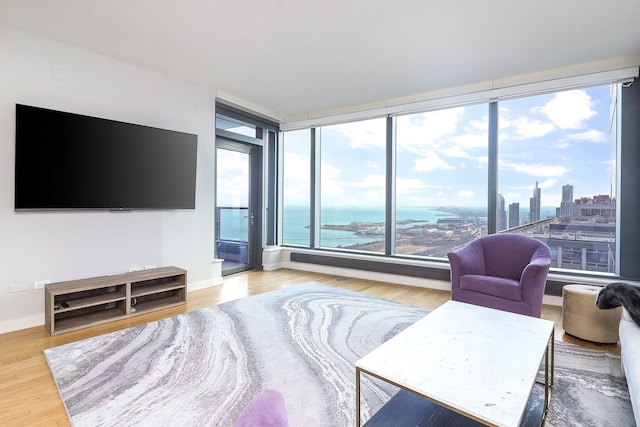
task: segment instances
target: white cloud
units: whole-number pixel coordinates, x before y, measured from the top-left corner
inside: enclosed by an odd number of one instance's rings
[[[442,150],[441,151],[442,154],[448,157],[461,158],[465,159],[467,158],[471,158],[472,156],[460,146],[451,146],[453,147],[446,148]]]
[[[429,189],[438,188],[442,188],[442,185],[430,185],[420,179],[416,178],[405,178],[398,176],[396,179],[396,190],[399,194],[400,192],[419,191],[424,191]]]
[[[564,149],[570,147],[571,147],[572,144],[568,141],[565,139],[563,140],[557,140],[552,143],[554,148]]]
[[[538,183],[538,187],[541,189],[545,189],[552,188],[557,184],[558,180],[556,179],[546,179],[545,181],[539,182]]]
[[[475,192],[471,190],[458,190],[457,192],[457,196],[462,199],[474,198]]]
[[[519,200],[524,200],[524,196],[520,192],[510,191],[512,192],[503,193],[503,197],[505,198],[505,203],[509,204],[514,202],[508,202],[512,200],[518,201]]]
[[[403,195],[410,194],[416,191],[423,191],[428,188],[424,181],[416,178],[406,178],[396,177],[396,191],[398,196]]]
[[[511,123],[515,128],[516,135],[521,139],[525,139],[542,137],[553,131],[555,128],[554,124],[549,122],[545,123],[540,120],[530,120],[524,117],[519,117]]]
[[[512,121],[509,118],[509,117],[511,113],[511,109],[503,106],[503,104],[500,104],[499,108],[499,112],[498,129],[501,130],[508,128],[512,125]]]
[[[556,185],[558,181],[557,179],[549,178],[542,182],[538,181],[538,187],[541,189],[551,188]],[[513,186],[509,187],[511,190],[520,192],[525,191],[529,191],[532,193],[535,183],[530,185],[520,186]]]
[[[455,168],[440,158],[435,152],[430,152],[432,153],[427,153],[425,157],[418,159],[414,160],[414,166],[413,170],[417,172],[427,172],[435,170],[450,170]]]
[[[352,184],[350,186],[354,187],[363,188],[380,188],[384,189],[385,183],[385,176],[378,174],[370,174],[365,176],[359,181]],[[345,185],[350,185],[347,183],[345,183]]]
[[[571,170],[562,165],[542,164],[516,163],[500,162],[500,169],[510,170],[533,176],[548,177],[561,177]]]
[[[385,148],[386,144],[386,121],[382,119],[373,119],[337,125],[328,127],[345,135],[349,140],[349,147],[354,148],[368,148],[370,147]]]
[[[248,175],[243,176],[234,176],[232,177],[228,176],[219,180],[218,178],[216,195],[218,206],[225,206],[246,207],[248,204],[248,195],[247,190],[242,191],[242,189],[249,189]]]
[[[483,116],[481,120],[470,120],[468,123],[468,127],[471,129],[482,132],[487,132],[488,126],[488,116]]]
[[[321,190],[323,203],[330,205],[374,204],[375,205],[384,204],[385,190],[385,176],[378,174],[371,174],[363,176],[359,181],[348,181],[343,178],[341,170],[327,163],[322,163]]]
[[[323,199],[338,200],[343,196],[343,184],[339,179],[341,174],[341,170],[330,164],[322,161],[321,168],[321,196]]]
[[[302,156],[296,153],[285,152],[284,159],[284,167],[283,172],[285,181],[302,181],[308,184],[310,179],[309,162],[310,161],[308,156]]]
[[[414,178],[407,178],[397,177],[396,184],[396,195],[399,204],[414,204],[412,205],[420,204],[424,205],[433,196],[434,192],[442,189],[442,185],[436,185],[428,184],[422,180]]]
[[[590,142],[597,142],[595,143],[604,142],[608,142],[607,135],[606,137],[605,133],[599,130],[592,129],[584,132],[572,134],[568,134],[567,137],[572,140]]]
[[[217,161],[217,192],[216,196],[217,202],[220,206],[247,206],[248,200],[248,192],[249,184],[248,180],[249,174],[249,167],[246,155],[224,150]]]
[[[294,205],[299,204],[305,204],[309,203],[310,176],[309,165],[309,158],[293,153],[285,153],[284,158],[284,167],[283,171],[284,177],[284,198],[288,204]]]
[[[398,143],[398,149],[416,153],[423,153],[437,149],[446,141],[446,138],[457,134],[459,122],[464,112],[464,108],[454,108],[406,116],[397,117],[397,131],[396,135]]]
[[[573,90],[569,91],[556,93],[554,97],[542,107],[534,109],[544,114],[560,129],[580,129],[584,127],[584,122],[598,113],[592,108],[595,104],[589,95],[583,90]]]
[[[488,139],[487,128],[485,128],[483,133],[465,133],[456,135],[449,140],[457,144],[450,148],[462,150],[467,150],[475,148],[481,148],[486,149],[488,143]]]

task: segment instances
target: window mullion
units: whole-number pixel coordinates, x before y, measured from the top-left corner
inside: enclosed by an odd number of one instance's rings
[[[317,128],[311,128],[310,177],[310,189],[311,193],[310,202],[310,248],[317,248],[320,244],[320,138],[320,130]]]
[[[489,109],[488,126],[488,203],[487,234],[494,234],[497,230],[497,209],[498,169],[498,101],[493,101],[488,104]]]
[[[395,254],[396,248],[396,188],[395,184],[396,180],[396,149],[395,126],[395,118],[391,117],[387,117],[386,122],[386,178],[385,187],[386,194],[385,205],[386,209],[385,222],[385,255],[391,255]]]

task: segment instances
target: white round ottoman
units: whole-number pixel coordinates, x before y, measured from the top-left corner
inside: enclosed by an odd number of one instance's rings
[[[621,317],[621,308],[609,309],[604,310],[598,308],[595,304],[598,294],[602,288],[598,286],[573,284],[571,285],[565,285],[562,292],[563,298],[563,328],[566,333],[585,340],[600,343],[616,343],[619,339],[618,330]]]

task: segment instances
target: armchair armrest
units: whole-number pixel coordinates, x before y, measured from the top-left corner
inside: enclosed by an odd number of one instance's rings
[[[447,255],[449,259],[452,289],[459,288],[459,280],[461,275],[474,274],[481,275],[485,274],[485,265],[483,248],[480,242],[476,240],[471,242],[466,246],[457,250],[448,253]]]
[[[531,303],[535,295],[541,302],[544,293],[544,289],[551,261],[550,257],[545,254],[541,255],[534,254],[529,264],[524,269],[520,279],[523,302]]]

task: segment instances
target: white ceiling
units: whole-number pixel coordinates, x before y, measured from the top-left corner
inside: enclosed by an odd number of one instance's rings
[[[640,64],[640,0],[314,0],[0,0],[0,23],[173,75],[206,87],[215,95],[225,93],[248,102],[280,119],[301,117],[430,92],[551,70],[608,68]]]

